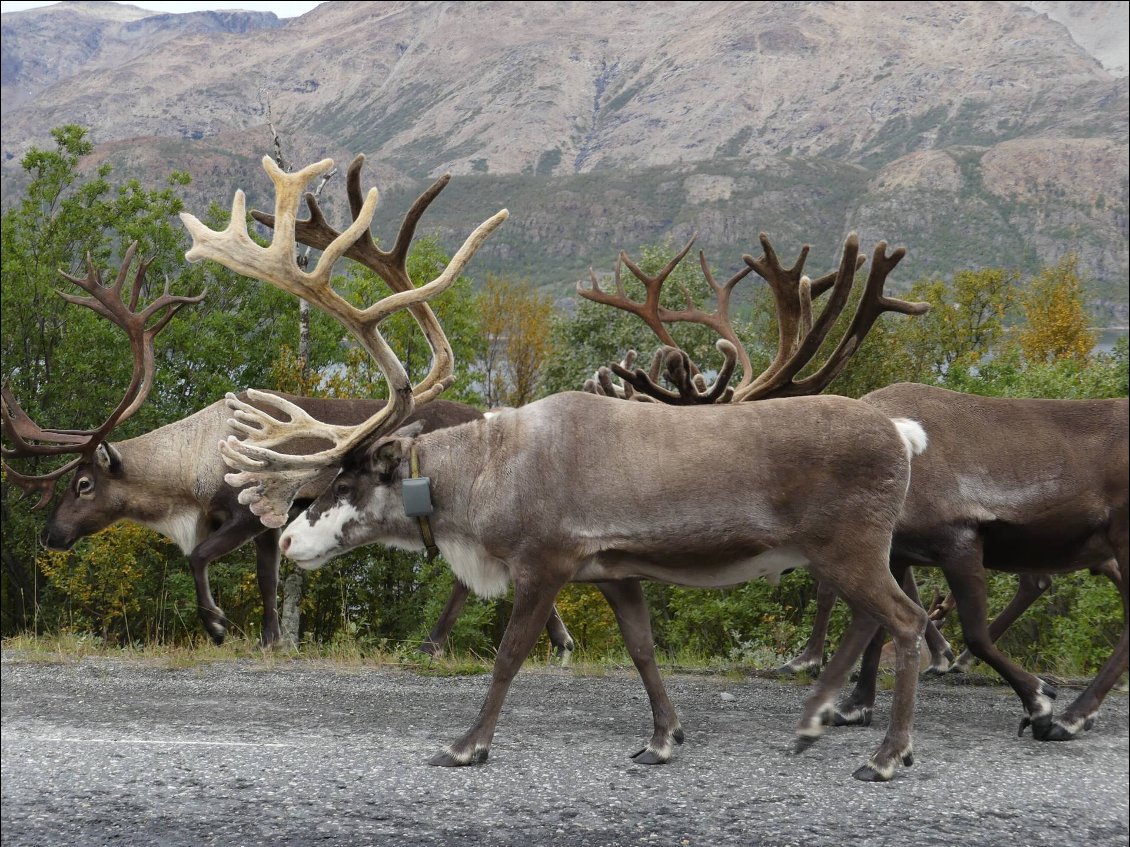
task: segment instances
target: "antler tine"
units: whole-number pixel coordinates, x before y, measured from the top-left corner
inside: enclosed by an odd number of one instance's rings
[[[5,384],[0,393],[2,400],[0,404],[0,429],[5,437],[13,442],[14,448],[2,447],[3,455],[21,458],[36,456],[59,455],[76,452],[77,446],[83,444],[87,441],[89,433],[72,431],[54,431],[44,430],[27,415],[13,395],[9,385]],[[35,442],[51,442],[48,444],[40,444]]]
[[[591,287],[586,289],[579,280],[576,285],[576,292],[586,299],[626,311],[640,318],[666,346],[678,347],[659,315],[659,295],[663,282],[678,263],[689,251],[694,241],[693,237],[683,250],[655,277],[650,277],[631,261],[624,250],[619,253],[614,271],[615,294],[604,291],[601,287],[594,271],[590,268]],[[645,286],[645,297],[643,301],[632,300],[627,294],[621,280],[621,265],[627,265],[633,274]]]
[[[89,298],[56,291],[68,303],[85,306],[123,330],[129,339],[133,360],[131,379],[122,399],[107,419],[97,428],[86,430],[45,430],[33,421],[22,408],[6,384],[2,390],[2,433],[13,442],[14,448],[3,448],[4,455],[23,458],[79,453],[78,458],[45,475],[29,476],[5,467],[13,481],[27,492],[40,494],[36,509],[49,501],[55,480],[89,457],[115,427],[132,416],[146,400],[153,387],[155,372],[154,339],[179,309],[186,305],[200,302],[207,292],[194,296],[172,295],[167,279],[163,295],[141,310],[135,312],[151,260],[139,260],[128,304],[122,300],[123,287],[138,247],[136,240],[126,251],[115,282],[108,286],[102,284],[101,274],[89,253],[85,256],[88,272],[85,278],[74,277],[60,270],[60,276],[89,292]],[[150,318],[162,310],[166,310],[152,327],[145,327]]]
[[[580,295],[596,302],[622,309],[640,317],[666,346],[682,352],[666,328],[666,324],[681,322],[699,324],[711,328],[726,340],[735,360],[722,368],[727,380],[731,378],[739,360],[743,370],[742,387],[752,380],[751,366],[748,354],[733,328],[729,313],[730,299],[735,286],[753,270],[751,266],[744,267],[722,284],[718,283],[709,267],[704,251],[699,250],[699,261],[703,275],[717,302],[714,312],[707,312],[695,306],[689,292],[683,287],[685,307],[677,311],[660,305],[659,295],[662,284],[690,250],[696,238],[692,237],[685,247],[654,277],[646,275],[623,251],[619,257],[645,286],[645,299],[641,302],[631,300],[624,292],[619,280],[619,260],[616,269],[617,294],[613,295],[601,289],[595,274],[590,268],[591,287],[586,289],[579,282],[576,289]],[[721,398],[730,396],[718,382],[708,389],[696,380],[700,375],[700,369],[684,354],[685,361],[671,354],[661,352],[653,363],[652,373],[646,376],[640,371],[631,371],[631,381],[622,376],[625,382],[663,402],[670,402],[671,393],[658,384],[660,368],[666,368],[668,378],[678,389],[680,402],[726,402]],[[681,370],[684,366],[688,369],[685,378]]]
[[[419,196],[407,212],[392,251],[383,251],[377,246],[367,227],[347,249],[345,255],[373,271],[395,292],[400,293],[415,290],[407,270],[407,253],[419,220],[429,205],[450,181],[450,175],[443,175]],[[420,327],[432,351],[432,363],[428,375],[412,390],[416,399],[422,402],[424,395],[433,396],[446,388],[453,377],[454,354],[437,318],[427,303],[415,303],[407,307]],[[314,195],[307,192],[305,197],[310,213],[309,219],[296,221],[295,238],[302,243],[322,251],[343,234],[328,224]],[[354,222],[364,209],[360,178],[365,156],[359,153],[347,169],[347,193]],[[252,210],[254,220],[274,230],[276,216]]]
[[[858,255],[858,237],[852,232],[845,241],[840,266],[832,286],[832,295],[819,317],[802,336],[792,355],[777,372],[769,374],[734,396],[737,401],[816,394],[823,390],[840,374],[880,315],[888,311],[911,315],[924,314],[930,305],[883,297],[882,292],[887,276],[905,255],[905,248],[898,248],[888,255],[886,242],[880,242],[875,248],[872,264],[863,294],[847,330],[826,362],[812,376],[794,382],[795,375],[815,356],[846,304],[854,283],[854,273],[866,260]],[[816,296],[816,283],[810,283],[808,287],[812,297],[806,296],[804,284],[800,288],[801,313],[810,308],[811,298]]]
[[[742,257],[748,267],[756,271],[768,284],[774,301],[778,322],[778,351],[771,363],[762,374],[739,387],[742,391],[749,385],[757,386],[771,380],[786,364],[794,354],[800,342],[799,329],[803,318],[799,292],[805,262],[810,251],[810,245],[804,244],[791,268],[786,268],[782,265],[766,233],[758,234],[764,255],[756,260],[748,254]]]
[[[801,257],[791,270],[785,271],[778,265],[766,269],[771,273],[784,271],[777,283],[770,283],[779,307],[779,348],[777,356],[766,371],[750,384],[735,393],[735,401],[739,402],[777,395],[815,355],[846,304],[853,284],[859,247],[858,236],[851,232],[844,243],[839,268],[832,286],[832,293],[820,315],[806,334],[799,336],[798,331],[802,321],[799,292],[795,292],[792,299],[788,298],[784,284],[801,271],[808,247],[802,250]],[[769,240],[762,234],[763,246]],[[799,290],[800,280],[797,276],[796,285]],[[754,261],[746,256],[747,263]]]
[[[625,392],[630,385],[638,391],[637,400],[646,398],[670,405],[703,405],[730,402],[735,390],[728,385],[736,366],[738,358],[737,348],[726,339],[719,339],[715,346],[723,356],[724,362],[714,383],[707,387],[701,374],[694,370],[688,355],[678,348],[664,346],[657,350],[649,373],[623,365],[612,364],[611,369],[625,383]],[[659,384],[659,372],[665,370],[667,379],[675,388],[674,392]]]
[[[46,505],[51,499],[56,481],[84,461],[85,456],[80,456],[47,474],[39,476],[24,475],[2,462],[4,471],[10,481],[16,484],[26,495],[37,495],[37,501],[31,506],[32,510],[37,510]]]
[[[377,413],[356,427],[333,427],[289,411],[271,395],[250,391],[251,400],[279,409],[291,417],[285,422],[258,408],[229,397],[228,404],[236,415],[229,423],[248,440],[240,441],[234,434],[220,444],[223,457],[233,472],[225,478],[234,487],[248,486],[238,496],[268,526],[282,526],[297,490],[314,476],[339,463],[347,453],[390,430],[410,414],[416,402],[427,402],[453,381],[453,361],[447,341],[432,314],[436,338],[429,338],[435,355],[427,386],[413,388],[404,367],[379,331],[378,323],[396,310],[416,306],[450,288],[483,241],[509,216],[504,209],[475,229],[438,278],[416,289],[411,285],[363,309],[354,308],[330,287],[333,264],[368,233],[379,193],[371,188],[350,226],[326,245],[315,269],[307,274],[295,265],[293,251],[299,195],[308,181],[333,166],[332,160],[324,160],[293,174],[286,174],[266,155],[262,164],[276,187],[274,235],[269,248],[257,247],[247,234],[243,191],[235,192],[231,222],[223,232],[212,231],[189,213],[180,216],[194,239],[186,257],[190,262],[209,257],[231,269],[262,280],[315,304],[348,329],[374,358],[389,384],[389,402]],[[291,438],[311,436],[331,441],[331,448],[303,456],[276,452],[262,444],[277,446]]]
[[[201,302],[207,292],[194,296],[173,295],[167,279],[163,294],[139,312],[135,311],[152,258],[140,260],[135,274],[128,305],[122,299],[124,282],[139,245],[135,240],[126,251],[115,282],[109,286],[104,286],[90,256],[86,259],[91,271],[85,279],[76,278],[60,271],[60,275],[89,292],[89,298],[57,291],[60,297],[70,303],[87,307],[109,320],[125,332],[130,341],[133,358],[133,370],[130,383],[122,400],[107,420],[97,429],[89,431],[91,442],[101,442],[115,426],[132,416],[146,400],[153,386],[156,368],[154,352],[154,338],[183,306]],[[151,317],[165,309],[153,327],[145,327]]]
[[[883,296],[882,292],[888,275],[906,254],[905,248],[899,247],[887,255],[887,242],[881,240],[873,252],[872,264],[863,294],[847,330],[828,360],[818,371],[805,379],[795,383],[792,393],[805,395],[819,393],[839,375],[881,314],[885,312],[894,312],[910,316],[925,314],[931,306],[925,302],[913,302]]]
[[[586,380],[583,385],[583,390],[598,395],[621,399],[651,401],[652,398],[636,393],[630,384],[622,382],[619,386],[612,381],[612,371],[607,367],[602,366],[595,372],[594,376]],[[638,354],[636,350],[629,350],[618,367],[622,369],[631,369]]]

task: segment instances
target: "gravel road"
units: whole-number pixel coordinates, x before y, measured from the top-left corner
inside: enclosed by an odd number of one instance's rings
[[[95,658],[55,665],[6,650],[2,665],[2,844],[7,845],[447,845],[595,847],[602,845],[916,845],[1127,845],[1128,837],[1128,705],[1125,693],[1111,693],[1095,729],[1074,743],[1042,743],[1015,736],[1021,707],[1007,688],[924,682],[920,689],[915,736],[917,763],[886,784],[861,784],[849,776],[878,745],[888,714],[889,694],[882,693],[873,727],[834,729],[802,756],[792,755],[792,731],[807,689],[796,682],[675,674],[666,678],[688,738],[666,767],[635,766],[627,757],[650,736],[650,715],[642,684],[630,670],[595,674],[529,665],[512,686],[487,765],[459,769],[429,768],[425,759],[470,726],[485,694],[488,676],[433,677],[406,670],[243,659],[178,669],[139,660]]]

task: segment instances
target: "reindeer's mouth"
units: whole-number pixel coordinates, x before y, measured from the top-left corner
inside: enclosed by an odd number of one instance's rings
[[[49,550],[56,552],[62,552],[69,551],[77,542],[78,538],[65,538],[45,531],[41,537],[41,543]]]
[[[297,558],[293,555],[287,554],[287,558],[294,562],[299,569],[306,571],[311,571],[318,570],[330,560],[333,556],[322,556],[310,558]]]

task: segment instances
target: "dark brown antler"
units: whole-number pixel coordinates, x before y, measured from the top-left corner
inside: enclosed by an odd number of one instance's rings
[[[820,393],[840,374],[882,312],[922,315],[930,306],[882,296],[885,279],[906,253],[904,247],[887,254],[885,241],[877,246],[864,292],[845,335],[823,366],[805,380],[794,379],[818,352],[848,302],[857,270],[867,261],[859,253],[858,237],[853,233],[845,240],[839,268],[813,281],[802,273],[810,248],[805,244],[791,268],[784,267],[764,232],[759,237],[765,254],[757,259],[745,254],[747,268],[720,286],[714,281],[702,252],[700,258],[703,274],[719,302],[716,311],[707,315],[694,307],[688,295],[686,309],[676,312],[659,306],[659,287],[690,248],[690,244],[655,277],[648,277],[629,263],[634,274],[644,283],[647,294],[643,302],[633,301],[625,294],[616,265],[616,294],[601,291],[594,275],[591,289],[578,284],[577,291],[585,298],[638,314],[666,345],[658,351],[649,373],[612,364],[611,368],[627,385],[660,401],[676,405],[746,401],[774,397],[798,396]],[[733,329],[729,316],[729,302],[734,285],[753,269],[770,285],[778,320],[778,350],[773,360],[759,376],[752,373],[749,357]],[[722,336],[718,346],[726,359],[716,382],[708,389],[698,370],[673,342],[664,324],[677,321],[689,321],[712,327]],[[812,301],[831,289],[831,295],[815,322],[812,315]],[[742,380],[732,389],[726,387],[736,368],[729,356],[736,356],[743,368]],[[657,383],[661,371],[676,389],[672,391]]]
[[[413,290],[414,286],[407,270],[407,256],[418,222],[430,204],[451,180],[450,175],[443,175],[418,197],[406,214],[391,251],[382,251],[367,230],[344,253],[381,277],[393,292],[401,293]],[[431,371],[413,391],[418,396],[431,392],[454,360],[450,345],[431,307],[426,302],[409,305],[408,309],[418,323],[434,353]],[[295,240],[316,249],[323,250],[342,234],[327,222],[314,193],[305,193],[305,200],[310,213],[310,218],[295,221]],[[357,220],[365,203],[360,178],[366,156],[358,154],[347,170],[347,192],[353,221]],[[250,213],[256,221],[273,230],[275,226],[275,215],[254,210]]]
[[[649,276],[621,250],[614,271],[615,294],[602,290],[594,272],[590,269],[591,286],[587,288],[578,281],[576,289],[579,295],[594,302],[612,306],[636,315],[642,319],[665,345],[657,352],[649,373],[623,365],[612,365],[612,369],[628,385],[662,402],[683,405],[722,402],[729,396],[726,386],[739,360],[745,376],[750,373],[750,361],[744,347],[734,331],[729,313],[730,300],[734,286],[753,269],[747,266],[721,285],[716,281],[709,268],[704,252],[698,251],[703,275],[715,296],[717,307],[712,313],[698,308],[684,287],[685,308],[678,310],[668,309],[660,304],[660,290],[672,272],[689,252],[697,236],[693,236],[681,251],[654,276]],[[708,389],[699,369],[679,347],[664,325],[678,322],[699,324],[714,329],[729,345],[717,347],[726,359],[722,371],[725,376]],[[645,286],[644,301],[633,301],[626,293],[621,278],[621,264],[626,264],[634,276]],[[658,383],[659,373],[664,372],[677,391],[671,392]]]
[[[626,390],[630,385],[644,396],[671,405],[698,405],[730,402],[735,390],[727,385],[734,372],[738,358],[738,349],[726,339],[720,339],[715,346],[723,356],[724,363],[714,383],[708,387],[704,376],[695,368],[688,355],[678,347],[662,346],[655,354],[650,371],[646,373],[640,369],[631,369],[630,364],[612,364],[611,369],[623,382]],[[665,378],[676,388],[673,392],[660,385],[658,380],[660,372],[665,372]]]
[[[87,291],[92,296],[86,297],[56,292],[68,302],[89,308],[123,330],[129,339],[133,356],[133,370],[130,383],[119,405],[100,426],[89,430],[45,430],[34,422],[23,410],[8,387],[4,386],[0,408],[3,435],[15,446],[3,449],[3,455],[14,458],[78,454],[77,458],[46,475],[36,476],[23,475],[4,464],[7,476],[29,494],[38,494],[39,498],[34,508],[40,508],[50,500],[56,480],[72,468],[89,459],[117,425],[131,417],[145,401],[153,386],[155,371],[154,338],[184,305],[199,303],[207,292],[194,297],[172,295],[167,281],[163,294],[143,309],[136,311],[150,260],[140,260],[135,274],[128,305],[122,299],[123,286],[138,246],[135,241],[125,253],[114,285],[105,287],[89,253],[86,258],[88,272],[86,278],[75,278],[59,270],[61,276]],[[165,310],[150,327],[150,319]]]
[[[826,363],[808,378],[797,381],[793,378],[814,358],[848,301],[856,272],[866,260],[859,256],[858,237],[852,232],[845,241],[838,271],[810,282],[800,274],[809,248],[805,245],[793,268],[785,270],[779,263],[766,235],[760,237],[766,255],[756,260],[747,255],[744,260],[769,282],[776,302],[780,329],[778,354],[765,372],[747,386],[738,388],[734,395],[734,402],[780,397],[818,394],[840,374],[880,315],[888,311],[911,315],[924,314],[930,305],[883,297],[882,291],[887,277],[906,253],[905,248],[898,248],[888,255],[885,240],[876,246],[864,292],[848,329]],[[814,322],[811,316],[811,301],[830,287],[829,301]]]

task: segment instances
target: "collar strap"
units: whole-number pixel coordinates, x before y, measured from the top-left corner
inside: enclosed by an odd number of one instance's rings
[[[433,560],[439,553],[438,548],[435,543],[428,515],[421,515],[417,518],[421,537],[427,552],[428,561]],[[412,479],[420,478],[419,459],[414,443],[410,449],[410,474]]]

